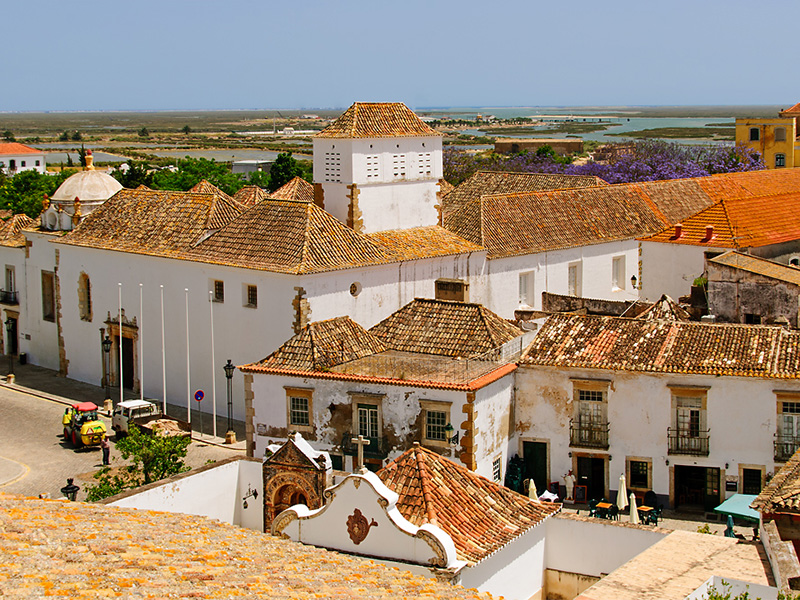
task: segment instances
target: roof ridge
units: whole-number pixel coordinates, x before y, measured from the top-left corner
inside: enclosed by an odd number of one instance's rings
[[[667,227],[674,225],[670,221],[648,194],[645,193],[643,189],[639,186],[635,184],[634,188],[636,192],[657,216],[661,220],[665,223]]]
[[[312,203],[307,203],[305,210],[306,217],[303,232],[303,244],[300,253],[300,258],[298,262],[297,272],[301,273],[305,272],[306,262],[310,253],[310,231],[309,233],[312,207],[316,205]]]
[[[722,208],[724,218],[730,231],[731,235],[731,239],[737,249],[741,247],[738,242],[739,238],[738,234],[739,232],[737,227],[732,223],[725,197],[718,202]],[[709,238],[709,243],[711,240]]]
[[[414,456],[419,474],[420,483],[426,515],[430,523],[437,525],[437,516],[433,500],[432,491],[429,484],[430,477],[425,460],[425,456],[421,447],[417,446],[413,448],[414,452]]]

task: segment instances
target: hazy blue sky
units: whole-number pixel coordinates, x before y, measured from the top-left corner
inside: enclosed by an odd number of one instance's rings
[[[354,101],[402,101],[411,106],[643,105],[664,104],[792,104],[800,100],[796,32],[800,16],[799,0],[694,0],[522,1],[492,2],[417,0],[342,0],[246,1],[242,0],[16,1],[2,1],[3,59],[0,74],[0,110],[212,109],[345,107]]]

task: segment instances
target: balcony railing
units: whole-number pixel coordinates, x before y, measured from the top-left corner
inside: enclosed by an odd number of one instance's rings
[[[604,449],[608,449],[609,445],[609,422],[584,424],[570,420],[570,446],[575,447],[582,447]]]
[[[11,305],[17,305],[19,304],[17,291],[12,291],[0,290],[0,303]]]
[[[776,434],[774,444],[774,460],[777,462],[786,462],[800,447],[800,437],[790,436],[784,436]]]
[[[709,452],[709,434],[710,430],[689,430],[668,428],[668,453],[678,455],[708,456]]]
[[[386,437],[369,437],[370,443],[364,446],[363,454],[365,458],[384,459],[387,457],[390,448]],[[358,445],[351,441],[358,437],[358,433],[346,432],[343,437],[341,443],[342,452],[346,455],[356,456],[358,453]]]

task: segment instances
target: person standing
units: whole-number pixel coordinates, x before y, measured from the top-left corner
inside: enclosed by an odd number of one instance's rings
[[[104,435],[104,436],[101,442],[101,446],[103,455],[103,465],[110,465],[110,449],[111,449],[109,440],[108,435]]]

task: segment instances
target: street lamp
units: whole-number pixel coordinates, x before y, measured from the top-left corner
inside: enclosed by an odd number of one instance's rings
[[[110,393],[110,352],[113,342],[107,334],[102,342],[101,342],[105,358],[105,363],[106,369],[105,378],[106,400],[108,400],[111,398]]]
[[[76,499],[77,493],[80,489],[80,487],[74,484],[73,478],[67,478],[67,485],[61,488],[61,493],[69,500],[74,502]]]
[[[7,333],[8,345],[9,369],[9,374],[13,380],[14,373],[14,369],[13,356],[11,351],[12,343],[12,335],[15,323],[10,317],[6,319],[5,325]]]
[[[227,398],[228,418],[228,422],[226,436],[226,443],[235,443],[236,439],[234,430],[233,430],[232,407],[232,379],[236,367],[232,364],[231,359],[227,359],[227,363],[223,367],[227,381]]]

